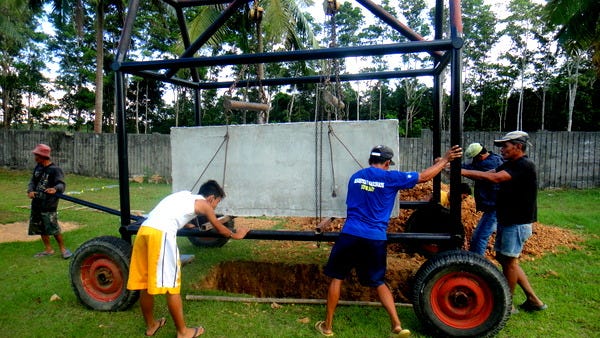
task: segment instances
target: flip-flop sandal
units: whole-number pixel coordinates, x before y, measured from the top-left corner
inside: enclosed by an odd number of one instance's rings
[[[205,333],[205,330],[203,326],[199,326],[194,328],[195,330],[194,335],[191,337],[195,338],[200,336]],[[199,333],[197,332],[202,331]]]
[[[406,338],[410,336],[411,335],[411,331],[407,329],[402,329],[401,331],[397,332],[392,332],[390,336],[392,338]]]
[[[533,304],[527,300],[518,307],[527,312],[531,312],[542,311],[547,309],[547,304],[545,304],[545,303],[539,306]]]
[[[38,258],[40,257],[44,257],[54,255],[54,252],[49,252],[44,251],[40,252],[34,255],[34,257]]]
[[[154,336],[164,325],[165,327],[166,321],[166,317],[165,319],[164,317],[159,319],[159,325],[151,334],[145,333],[146,336]]]
[[[67,250],[63,253],[62,254],[63,259],[68,259],[73,256],[72,252],[68,249],[65,249]]]
[[[327,332],[325,330],[323,327],[323,326],[325,323],[325,321],[319,321],[315,323],[315,328],[321,335],[329,337],[334,336],[334,332],[333,331]]]

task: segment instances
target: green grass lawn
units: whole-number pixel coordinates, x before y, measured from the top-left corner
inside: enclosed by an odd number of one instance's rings
[[[600,274],[600,228],[599,221],[600,189],[585,190],[548,190],[539,192],[539,222],[568,229],[580,234],[586,239],[581,249],[555,254],[550,254],[522,265],[537,293],[549,306],[548,311],[532,314],[522,312],[511,317],[498,337],[596,337],[600,331],[600,289],[597,285]],[[71,290],[69,264],[58,255],[37,260],[31,256],[42,249],[41,242],[37,240],[29,242],[0,243],[0,267],[4,273],[0,275],[0,337],[124,337],[143,336],[144,326],[137,304],[125,312],[101,312],[89,310],[80,304]],[[184,308],[189,326],[203,324],[208,329],[204,337],[319,337],[313,328],[314,322],[324,317],[324,305],[300,305],[284,304],[280,307],[273,307],[269,304],[215,302],[211,301],[184,301]],[[182,296],[200,293],[195,286],[206,274],[211,267],[223,261],[248,260],[263,246],[252,240],[231,241],[221,249],[199,249],[184,238],[179,238],[182,252],[196,254],[196,261],[183,269]],[[64,235],[68,247],[74,250],[87,240],[104,235],[118,236],[119,217],[86,208],[61,200],[59,218],[62,222],[74,222],[83,226]],[[389,323],[385,312],[381,307],[341,306],[336,313],[334,328],[337,337],[388,337]],[[28,221],[28,201],[25,191],[30,172],[0,169],[0,187],[4,193],[0,203],[0,224]],[[116,180],[67,175],[67,191],[82,199],[119,210],[119,195]],[[171,186],[165,184],[131,183],[131,209],[147,212],[163,197],[171,192]],[[404,326],[412,330],[414,337],[428,337],[410,307],[398,307]],[[308,257],[325,260],[328,252],[324,248],[306,248]],[[168,324],[156,335],[160,337],[172,337],[175,333],[172,321],[168,317]],[[163,297],[157,297],[156,308],[157,315],[169,317]],[[525,299],[522,292],[517,290],[514,301],[517,305]],[[216,290],[201,294],[226,295]],[[57,301],[50,301],[51,296],[56,294],[61,298]]]

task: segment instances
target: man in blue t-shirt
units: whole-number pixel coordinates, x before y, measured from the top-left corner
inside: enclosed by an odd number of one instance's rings
[[[389,167],[395,164],[393,160],[394,153],[389,147],[382,145],[372,148],[369,159],[369,167],[360,170],[351,176],[348,184],[346,221],[339,237],[331,251],[328,263],[325,268],[325,274],[332,278],[328,291],[325,321],[316,322],[315,327],[322,335],[333,336],[332,328],[334,312],[339,300],[342,282],[348,275],[353,267],[355,268],[361,285],[376,288],[380,301],[390,316],[392,335],[399,337],[409,337],[410,331],[402,328],[395,306],[392,293],[384,282],[387,254],[387,229],[392,210],[399,190],[412,188],[418,183],[422,183],[430,180],[443,170],[446,165],[453,160],[462,156],[462,149],[458,146],[453,146],[443,157],[436,160],[434,165],[420,172],[409,172],[389,171]]]
[[[499,184],[483,180],[475,180],[474,189],[474,194],[476,206],[476,210],[483,213],[471,236],[470,246],[469,251],[484,255],[491,235],[495,232],[497,227],[496,204],[497,192],[499,189]],[[474,170],[485,172],[492,171],[504,163],[502,156],[487,150],[481,143],[471,143],[465,152],[465,157],[472,158],[472,162],[463,164],[463,169]]]

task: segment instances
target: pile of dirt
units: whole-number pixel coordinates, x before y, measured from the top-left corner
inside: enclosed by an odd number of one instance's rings
[[[583,240],[582,237],[568,230],[550,226],[535,222],[533,225],[533,234],[526,242],[520,260],[533,260],[544,255],[546,253],[555,253],[566,250],[570,250],[581,249],[580,244]],[[465,232],[465,240],[464,249],[468,249],[468,240],[471,236],[482,214],[476,210],[475,201],[473,197],[469,195],[462,203],[462,214],[461,218]],[[418,185],[413,189],[402,191],[400,195],[400,200],[410,201],[423,200],[430,196],[432,191],[432,182]],[[412,212],[411,210],[402,210],[398,218],[391,220],[390,227],[390,231],[396,231],[401,228]],[[493,245],[495,237],[492,235],[486,251],[486,255],[491,258],[493,257]],[[449,191],[449,187],[442,183],[442,190]]]
[[[555,253],[566,250],[580,249],[580,243],[584,240],[580,236],[568,230],[555,227],[549,226],[537,222],[533,224],[533,235],[526,243],[521,258],[523,260],[532,260],[542,256],[546,253]],[[476,210],[475,201],[472,196],[468,196],[462,203],[462,216],[461,218],[465,233],[465,242],[463,248],[468,250],[469,245],[468,241],[478,222],[481,217],[482,213]],[[432,193],[432,182],[422,184],[418,184],[415,188],[401,191],[399,195],[400,201],[424,201],[428,200]],[[401,209],[398,216],[390,219],[388,230],[390,232],[405,232],[406,222],[414,211],[410,209]],[[289,218],[287,222],[289,229],[314,230],[317,224],[316,220],[312,218]],[[340,231],[343,225],[344,219],[335,219],[327,230],[330,231]],[[493,254],[494,234],[490,239],[486,253],[488,257],[492,258]],[[449,191],[449,186],[442,183],[442,190]],[[393,245],[390,254],[394,253]]]

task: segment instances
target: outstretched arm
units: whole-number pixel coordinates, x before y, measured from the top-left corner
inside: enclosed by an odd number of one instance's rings
[[[508,172],[504,170],[497,172],[493,170],[485,172],[474,170],[461,169],[461,175],[470,179],[477,180],[484,180],[489,181],[493,183],[498,183],[510,180],[512,178]]]
[[[442,158],[436,160],[436,161],[433,165],[419,173],[419,178],[418,183],[423,183],[429,181],[443,170],[445,166],[453,160],[462,156],[462,148],[457,145],[450,148]]]
[[[226,238],[241,239],[245,237],[249,230],[247,227],[240,227],[234,232],[221,223],[218,219],[215,213],[213,207],[205,200],[199,199],[195,201],[195,213],[204,215],[211,224],[216,230],[220,234]]]

